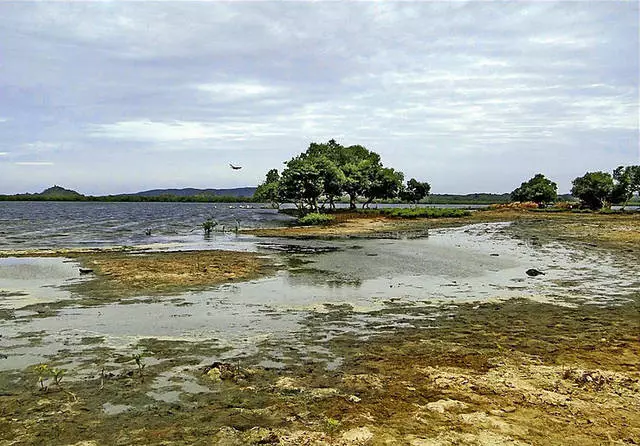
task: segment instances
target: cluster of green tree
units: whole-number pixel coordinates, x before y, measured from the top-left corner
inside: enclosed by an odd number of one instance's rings
[[[376,200],[388,200],[398,198],[408,202],[416,203],[426,197],[430,191],[430,184],[411,179],[404,185],[404,174],[392,168],[384,167],[379,154],[371,151],[360,145],[344,146],[332,139],[324,144],[311,143],[306,151],[286,162],[286,167],[281,173],[276,169],[272,169],[267,173],[265,181],[259,185],[254,195],[254,200],[268,202],[277,208],[283,203],[293,203],[300,212],[316,212],[327,207],[334,209],[336,201],[346,196],[352,210],[360,198],[363,202],[363,209]]]
[[[600,171],[594,172],[587,172],[584,176],[573,179],[572,195],[580,199],[584,206],[590,209],[600,209],[610,207],[611,204],[621,204],[624,208],[636,193],[640,195],[640,165],[632,166],[620,166],[615,169],[612,174]]]
[[[575,178],[572,182],[573,186],[571,192],[572,197],[579,199],[583,207],[595,210],[609,207],[613,204],[620,204],[626,206],[634,196],[634,194],[640,194],[640,166],[619,166],[611,174],[604,172],[587,172],[584,176]],[[557,198],[557,184],[548,179],[543,174],[538,174],[529,180],[523,183],[511,193],[511,200],[516,201],[531,201],[543,205],[555,202]]]
[[[207,203],[247,203],[253,201],[252,197],[219,195],[212,195],[208,194],[188,196],[180,196],[169,194],[162,194],[164,195],[152,196],[130,195],[114,195],[95,197],[89,197],[89,201],[122,202],[184,202]]]
[[[511,197],[509,193],[502,194],[480,193],[474,193],[472,194],[459,195],[451,194],[431,194],[428,201],[432,204],[488,204],[505,203],[509,202]]]

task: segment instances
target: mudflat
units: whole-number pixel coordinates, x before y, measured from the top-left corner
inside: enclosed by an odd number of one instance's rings
[[[639,335],[640,277],[634,274],[640,261],[640,216],[508,211],[483,211],[455,221],[405,221],[382,218],[350,219],[327,228],[284,228],[260,233],[269,244],[288,236],[298,248],[269,256],[195,252],[146,254],[115,253],[78,256],[73,260],[93,267],[114,295],[133,288],[140,297],[113,307],[82,298],[84,282],[45,311],[43,305],[0,311],[5,333],[0,339],[5,361],[16,361],[54,343],[40,364],[65,371],[58,383],[53,373],[33,365],[0,371],[0,444],[297,444],[356,445],[637,444],[640,440],[640,342]],[[107,313],[143,315],[145,311],[164,311],[162,323],[195,327],[190,336],[153,336],[143,331],[115,329],[127,321],[104,318]],[[285,279],[291,282],[282,292],[321,293],[343,296],[335,301],[321,301],[310,309],[279,305],[276,284]],[[421,255],[447,255],[458,250],[465,253],[444,262],[396,266],[419,278],[412,281],[380,266],[386,253],[395,262],[417,262]],[[348,296],[371,293],[367,287],[388,278],[385,293],[366,301],[369,307],[361,309]],[[54,327],[70,327],[81,312],[86,327],[81,335],[56,336]],[[216,311],[225,315],[221,334],[206,332],[207,324],[214,324]],[[430,230],[437,250],[421,238],[420,244],[402,240],[403,235],[423,236]],[[361,273],[363,283],[354,284],[338,274],[344,269]],[[527,279],[524,269],[545,264],[543,276]],[[300,238],[323,238],[302,254]],[[419,279],[420,269],[439,266],[431,280]],[[213,312],[201,327],[194,320],[210,306]],[[268,335],[268,328],[296,331],[289,336]],[[486,264],[487,274],[477,275],[469,264]],[[314,288],[299,277],[309,276],[322,283]],[[532,254],[511,259],[508,254],[519,249]],[[244,286],[243,278],[257,278],[260,270],[267,276]],[[212,267],[219,279],[202,278]],[[266,330],[255,334],[251,328],[265,323]],[[217,287],[212,292],[196,289],[202,285]],[[366,260],[365,270],[349,264]],[[152,301],[144,298],[159,283]],[[372,270],[377,274],[374,282],[365,282]],[[268,266],[280,264],[285,276]],[[224,333],[237,342],[220,342]],[[454,233],[445,227],[464,225]],[[421,297],[441,293],[442,299]],[[472,299],[447,297],[468,294]]]

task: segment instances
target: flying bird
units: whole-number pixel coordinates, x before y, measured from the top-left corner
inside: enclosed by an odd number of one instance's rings
[[[234,166],[234,165],[230,163],[229,165],[233,170],[237,170],[242,169],[242,166]]]

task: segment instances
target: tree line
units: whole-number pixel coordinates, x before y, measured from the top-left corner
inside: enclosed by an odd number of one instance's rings
[[[332,139],[325,143],[311,143],[306,151],[285,162],[286,166],[282,172],[272,168],[267,174],[265,181],[259,185],[254,195],[254,200],[268,202],[277,208],[283,203],[293,203],[301,213],[316,212],[322,209],[334,209],[336,201],[346,196],[351,209],[355,209],[357,201],[361,199],[363,208],[367,207],[376,200],[400,199],[407,202],[416,203],[425,198],[431,192],[429,183],[419,181],[413,178],[404,183],[404,173],[383,165],[380,155],[360,145],[344,146]]]
[[[202,194],[204,195],[182,196],[168,194],[164,194],[152,196],[130,195],[87,196],[79,194],[77,195],[52,195],[32,194],[0,195],[0,201],[66,201],[89,202],[174,202],[197,203],[244,203],[253,202],[252,197],[238,196],[216,195]]]
[[[594,210],[607,208],[614,204],[620,204],[625,207],[636,193],[640,195],[640,165],[619,166],[611,173],[599,171],[593,172],[588,172],[583,176],[575,178],[572,183],[571,195],[579,200],[582,207]],[[555,202],[557,198],[557,184],[539,173],[529,180],[523,183],[511,193],[511,200],[523,202],[529,201],[544,205]]]

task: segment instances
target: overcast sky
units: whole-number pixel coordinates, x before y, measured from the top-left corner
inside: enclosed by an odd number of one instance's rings
[[[639,14],[637,1],[433,2],[122,2],[14,2],[0,3],[0,193],[37,192],[56,183],[89,194],[124,193],[159,187],[232,187],[256,185],[270,168],[277,167],[312,143],[335,139],[344,145],[361,144],[381,154],[384,164],[431,183],[433,193],[509,192],[539,171],[558,183],[560,192],[568,192],[572,179],[594,169],[608,171],[622,164],[639,164]],[[244,166],[243,170],[230,170],[228,163]]]

